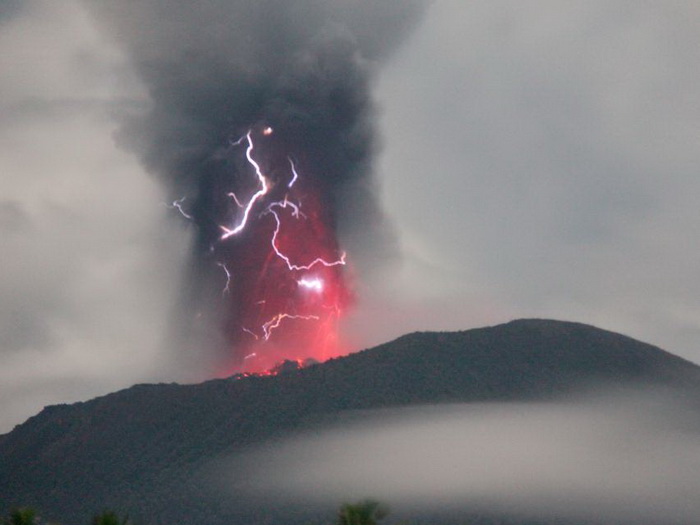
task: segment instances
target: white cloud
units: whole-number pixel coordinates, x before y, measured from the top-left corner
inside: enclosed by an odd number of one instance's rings
[[[561,403],[479,404],[369,412],[269,445],[234,460],[235,472],[246,466],[237,486],[253,497],[272,493],[292,506],[337,501],[350,501],[369,497],[388,503],[399,515],[453,513],[500,513],[537,518],[563,517],[610,522],[694,522],[700,508],[696,495],[700,485],[700,437],[690,429],[695,428],[694,410],[663,396],[645,394],[638,397],[600,397],[594,400]]]

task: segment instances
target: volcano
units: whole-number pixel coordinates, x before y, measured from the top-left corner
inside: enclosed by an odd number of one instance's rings
[[[45,518],[66,523],[86,523],[92,514],[106,507],[129,513],[139,523],[307,523],[316,517],[305,511],[255,504],[216,489],[206,475],[219,460],[266,441],[277,439],[304,429],[318,419],[359,410],[457,402],[547,400],[559,399],[586,388],[624,389],[636,385],[674,388],[685,398],[700,402],[700,367],[660,349],[624,336],[582,324],[544,320],[520,320],[498,326],[451,333],[414,333],[365,351],[303,368],[292,367],[274,376],[235,376],[194,385],[163,384],[141,385],[85,402],[48,407],[0,438],[0,512],[6,513],[11,505],[36,506]],[[506,522],[483,519],[483,523]],[[339,502],[328,502],[331,509]]]

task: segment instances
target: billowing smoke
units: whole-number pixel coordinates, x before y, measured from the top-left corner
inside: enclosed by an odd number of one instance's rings
[[[353,295],[348,282],[349,269],[358,274],[392,255],[392,236],[379,208],[371,166],[377,142],[373,125],[375,113],[370,94],[374,71],[417,20],[423,5],[415,0],[362,1],[358,0],[207,0],[196,2],[165,2],[157,0],[125,0],[90,6],[98,19],[127,52],[150,97],[149,110],[126,118],[117,136],[123,145],[138,154],[146,167],[164,181],[174,217],[191,222],[196,231],[192,262],[183,290],[178,326],[191,347],[201,342],[196,333],[215,330],[221,337],[217,344],[228,356],[230,369],[264,370],[281,357],[324,359],[340,352],[335,326],[340,315],[352,302]]]

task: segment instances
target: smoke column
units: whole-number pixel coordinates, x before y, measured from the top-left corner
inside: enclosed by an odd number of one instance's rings
[[[189,273],[184,284],[178,317],[179,343],[191,349],[204,345],[198,334],[216,332],[220,373],[238,370],[261,371],[283,358],[323,360],[343,352],[337,337],[337,321],[354,299],[348,276],[362,273],[391,255],[393,238],[378,206],[371,166],[376,141],[370,89],[374,71],[421,15],[422,4],[413,0],[360,1],[306,0],[208,0],[197,2],[168,2],[156,0],[126,0],[88,6],[112,37],[124,47],[150,97],[149,110],[126,117],[118,135],[121,144],[138,154],[146,167],[164,182],[175,218],[190,222],[196,231]]]

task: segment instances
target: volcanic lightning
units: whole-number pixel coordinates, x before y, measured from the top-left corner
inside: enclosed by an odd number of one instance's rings
[[[230,287],[232,275],[226,264],[219,262],[215,263],[225,272],[226,278],[226,282],[225,286],[222,291],[222,295],[224,295],[228,293],[230,293]]]
[[[292,159],[288,157],[288,158],[293,176],[292,180],[288,183],[288,188],[292,188],[292,187],[297,180],[299,176],[296,170],[296,167]]]
[[[268,193],[269,189],[267,180],[261,171],[259,164],[253,159],[252,154],[254,147],[250,129],[246,135],[248,146],[246,149],[246,157],[249,163],[254,167],[256,175],[260,183],[261,187],[251,198],[248,203],[244,208],[243,215],[239,224],[232,229],[230,229],[224,226],[220,226],[224,233],[221,237],[222,241],[229,237],[237,234],[244,229],[247,223],[250,212],[257,200]],[[233,196],[239,205],[239,202],[234,193],[228,193]]]
[[[346,264],[346,254],[343,252],[339,258],[334,260],[328,261],[321,257],[316,258],[306,265],[300,265],[292,263],[289,257],[280,251],[277,244],[277,240],[281,226],[281,221],[278,214],[272,208],[268,208],[267,213],[271,213],[275,220],[276,226],[273,233],[271,241],[271,246],[278,257],[285,261],[289,270],[309,270],[318,264],[328,267]],[[293,209],[298,212],[298,207],[294,207]]]
[[[300,287],[301,287],[320,293],[323,291],[323,281],[318,278],[302,278],[297,281]]]
[[[183,196],[182,198],[175,200],[169,205],[166,207],[173,209],[177,209],[180,214],[185,218],[189,220],[193,220],[193,217],[183,210],[182,203],[186,200],[186,196]]]
[[[241,298],[238,319],[240,332],[252,336],[252,342],[238,342],[254,351],[247,352],[241,364],[247,371],[272,366],[274,362],[264,360],[268,353],[260,345],[287,346],[289,341],[277,341],[275,335],[284,328],[283,340],[288,340],[293,335],[292,347],[297,347],[301,344],[316,347],[311,354],[308,348],[299,357],[323,357],[318,347],[324,347],[323,352],[335,353],[336,338],[329,333],[335,331],[334,325],[349,296],[338,268],[346,265],[347,253],[339,250],[333,237],[324,233],[323,210],[313,188],[306,184],[295,161],[288,155],[284,155],[285,164],[275,162],[275,158],[282,156],[272,141],[272,127],[261,128],[251,128],[237,140],[230,143],[231,147],[245,146],[244,156],[250,175],[250,182],[246,184],[239,175],[235,187],[222,193],[235,204],[231,227],[219,224],[221,232],[215,251],[219,259],[216,263],[225,273],[227,280],[221,296],[235,294]],[[234,275],[245,275],[245,279],[235,279],[231,267],[246,267]],[[288,357],[294,348],[286,348],[284,358]],[[306,290],[312,294],[299,294],[297,290]],[[303,206],[309,208],[308,214],[302,211]],[[251,196],[242,200],[244,192]],[[314,269],[315,275],[304,273]],[[254,180],[256,188],[250,188]]]
[[[338,335],[338,322],[354,301],[350,277],[371,274],[395,258],[393,233],[383,214],[371,167],[376,149],[376,107],[371,94],[374,74],[420,18],[426,3],[421,0],[377,2],[297,0],[288,2],[260,0],[200,0],[195,3],[144,0],[89,3],[91,12],[120,45],[149,97],[148,109],[123,115],[119,138],[166,185],[169,205],[191,223],[191,253],[167,345],[175,350],[202,357],[202,370],[215,367],[217,375],[270,370],[282,359],[323,361],[346,352]]]
[[[294,315],[286,313],[282,313],[275,316],[274,318],[263,324],[262,328],[264,333],[264,339],[268,341],[273,330],[279,327],[281,323],[284,319],[320,320],[319,316],[311,315]]]

